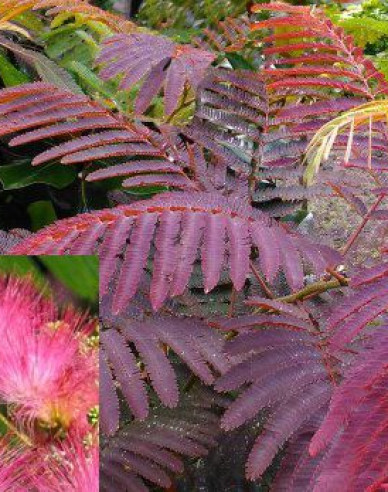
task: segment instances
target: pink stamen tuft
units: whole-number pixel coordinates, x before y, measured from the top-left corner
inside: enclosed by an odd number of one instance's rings
[[[78,313],[70,310],[65,313],[64,319],[61,319],[51,301],[42,298],[29,281],[2,279],[0,283],[0,335],[2,342],[0,353],[0,398],[16,406],[16,416],[27,421],[39,419],[49,424],[60,424],[67,428],[73,425],[87,426],[86,415],[89,409],[98,403],[98,373],[95,350],[85,351],[84,343],[85,335],[83,331],[90,332],[90,322]]]

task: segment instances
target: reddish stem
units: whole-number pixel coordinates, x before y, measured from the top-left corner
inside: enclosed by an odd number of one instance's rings
[[[268,298],[273,299],[276,297],[268,287],[263,279],[260,275],[259,273],[252,262],[251,261],[250,265],[253,273],[256,278],[260,284]]]
[[[332,276],[338,280],[340,284],[345,286],[348,285],[348,279],[332,268],[327,268],[326,271]]]
[[[374,212],[385,196],[385,194],[381,194],[376,201],[369,210],[358,227],[351,236],[343,248],[341,252],[344,257],[348,252],[364,228],[373,212]]]

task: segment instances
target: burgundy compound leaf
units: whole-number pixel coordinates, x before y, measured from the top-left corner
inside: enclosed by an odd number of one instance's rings
[[[155,251],[153,255],[154,267],[151,285],[151,299],[153,307],[156,311],[169,296],[182,293],[189,280],[194,260],[200,260],[204,279],[204,288],[207,293],[218,284],[223,266],[227,268],[235,288],[241,290],[248,273],[247,267],[251,256],[257,247],[263,272],[268,281],[273,281],[276,273],[282,268],[291,287],[302,286],[304,273],[301,260],[313,254],[316,247],[310,242],[306,254],[306,245],[297,234],[291,233],[270,219],[267,215],[252,208],[239,197],[227,198],[215,193],[164,193],[150,200],[86,214],[59,222],[34,235],[11,251],[18,254],[35,253],[48,253],[60,249],[64,253],[71,252],[75,244],[85,254],[99,254],[102,268],[101,282],[105,289],[118,271],[118,277],[114,283],[113,312],[122,312],[135,294],[142,279],[153,247]],[[277,255],[285,239],[292,246],[296,263],[291,266],[288,258],[283,255],[276,258],[275,264],[273,254]],[[316,254],[328,259],[327,266],[332,265],[332,253],[317,250]],[[312,265],[314,271],[321,273],[322,261]],[[111,235],[119,227],[120,236]],[[119,259],[118,254],[124,254],[124,260]],[[230,254],[226,255],[227,247]]]
[[[119,416],[118,403],[114,381],[116,382],[134,417],[140,420],[146,419],[149,412],[149,405],[145,382],[149,381],[163,405],[172,408],[176,407],[179,401],[179,393],[176,373],[171,351],[185,363],[197,377],[207,385],[213,384],[216,376],[225,372],[229,367],[229,360],[223,351],[224,341],[222,336],[199,319],[191,318],[187,319],[156,317],[150,320],[140,322],[129,319],[109,315],[103,319],[110,328],[104,330],[101,335],[101,371],[102,385],[101,390],[106,395],[101,402],[102,431],[110,436],[117,431]],[[141,361],[143,369],[140,374],[139,361]],[[163,348],[168,346],[169,350]]]
[[[144,112],[163,86],[164,92],[165,114],[169,117],[176,109],[186,86],[196,89],[203,77],[207,69],[215,59],[215,55],[207,51],[186,45],[179,45],[164,37],[139,32],[128,34],[122,34],[110,37],[104,41],[102,50],[96,62],[104,67],[100,70],[100,75],[105,81],[121,75],[120,89],[129,89],[139,81],[143,79],[135,104],[135,108],[138,113]]]

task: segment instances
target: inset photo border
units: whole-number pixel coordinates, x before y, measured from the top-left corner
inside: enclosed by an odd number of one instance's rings
[[[99,382],[98,259],[94,256],[0,256],[0,490],[9,492],[30,491],[85,491],[97,492],[99,488]]]

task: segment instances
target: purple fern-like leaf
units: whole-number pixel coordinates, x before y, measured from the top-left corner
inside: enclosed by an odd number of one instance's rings
[[[144,422],[132,422],[124,427],[101,448],[100,487],[105,492],[110,492],[112,487],[137,492],[148,492],[150,483],[168,488],[172,483],[171,474],[183,473],[183,457],[197,458],[206,455],[209,449],[216,444],[216,438],[219,433],[218,419],[213,408],[224,404],[209,391],[199,388],[190,395],[186,395],[177,408],[171,410],[159,407],[153,409],[148,419]]]
[[[125,318],[118,318],[106,312],[103,316],[105,324],[112,326],[101,333],[102,357],[101,375],[103,386],[101,390],[107,393],[107,404],[105,408],[105,395],[102,403],[102,429],[107,434],[113,434],[117,429],[119,414],[113,381],[116,381],[135,418],[140,419],[146,418],[149,411],[148,398],[144,382],[148,380],[163,404],[171,408],[177,406],[179,399],[179,393],[176,373],[174,369],[173,360],[170,356],[172,352],[191,369],[193,373],[207,385],[213,384],[216,375],[223,374],[229,369],[230,363],[223,352],[224,340],[214,329],[209,327],[199,319],[157,318],[148,321],[140,322]],[[142,361],[143,369],[140,374],[138,361]]]
[[[227,198],[215,193],[165,193],[151,200],[81,215],[75,218],[60,221],[35,235],[12,251],[21,254],[32,253],[71,252],[75,244],[85,254],[99,254],[102,267],[101,283],[104,289],[115,279],[114,288],[113,310],[120,313],[134,296],[143,277],[151,251],[155,247],[151,295],[152,304],[155,310],[160,308],[166,298],[182,293],[189,280],[195,260],[201,260],[205,291],[210,291],[218,284],[223,266],[227,269],[236,289],[241,289],[248,274],[247,268],[250,258],[257,250],[264,275],[270,282],[282,267],[291,288],[304,284],[302,263],[303,258],[310,258],[314,251],[327,261],[327,267],[333,264],[333,254],[308,242],[301,241],[300,236],[287,230],[264,214],[252,208],[239,197]],[[298,264],[291,266],[289,258],[281,253],[283,240],[293,246],[293,255]],[[314,271],[320,273],[324,262],[320,261],[312,265]],[[113,235],[113,231],[120,232],[119,236]]]
[[[104,41],[102,50],[97,60],[98,64],[103,65],[99,75],[105,80],[109,80],[121,74],[120,89],[129,89],[138,82],[143,79],[135,104],[136,111],[140,113],[146,110],[153,99],[159,92],[163,85],[164,89],[165,115],[171,115],[175,110],[187,85],[195,89],[203,77],[206,70],[216,57],[212,53],[185,45],[179,45],[164,37],[139,32],[112,36]]]
[[[48,149],[37,154],[32,160],[32,164],[38,166],[48,162],[57,161],[65,165],[81,164],[88,167],[86,179],[92,182],[120,176],[124,177],[123,186],[132,187],[159,185],[183,189],[194,189],[198,187],[185,172],[185,151],[178,153],[171,142],[167,143],[160,133],[152,131],[143,125],[133,123],[128,119],[111,111],[84,95],[77,95],[48,83],[38,82],[0,90],[0,119],[2,136],[13,136],[8,145],[13,146],[44,142],[49,138],[60,137],[65,138],[64,142],[55,144]],[[107,161],[106,166],[101,168],[101,161]],[[117,160],[113,165],[110,160],[113,157]]]

